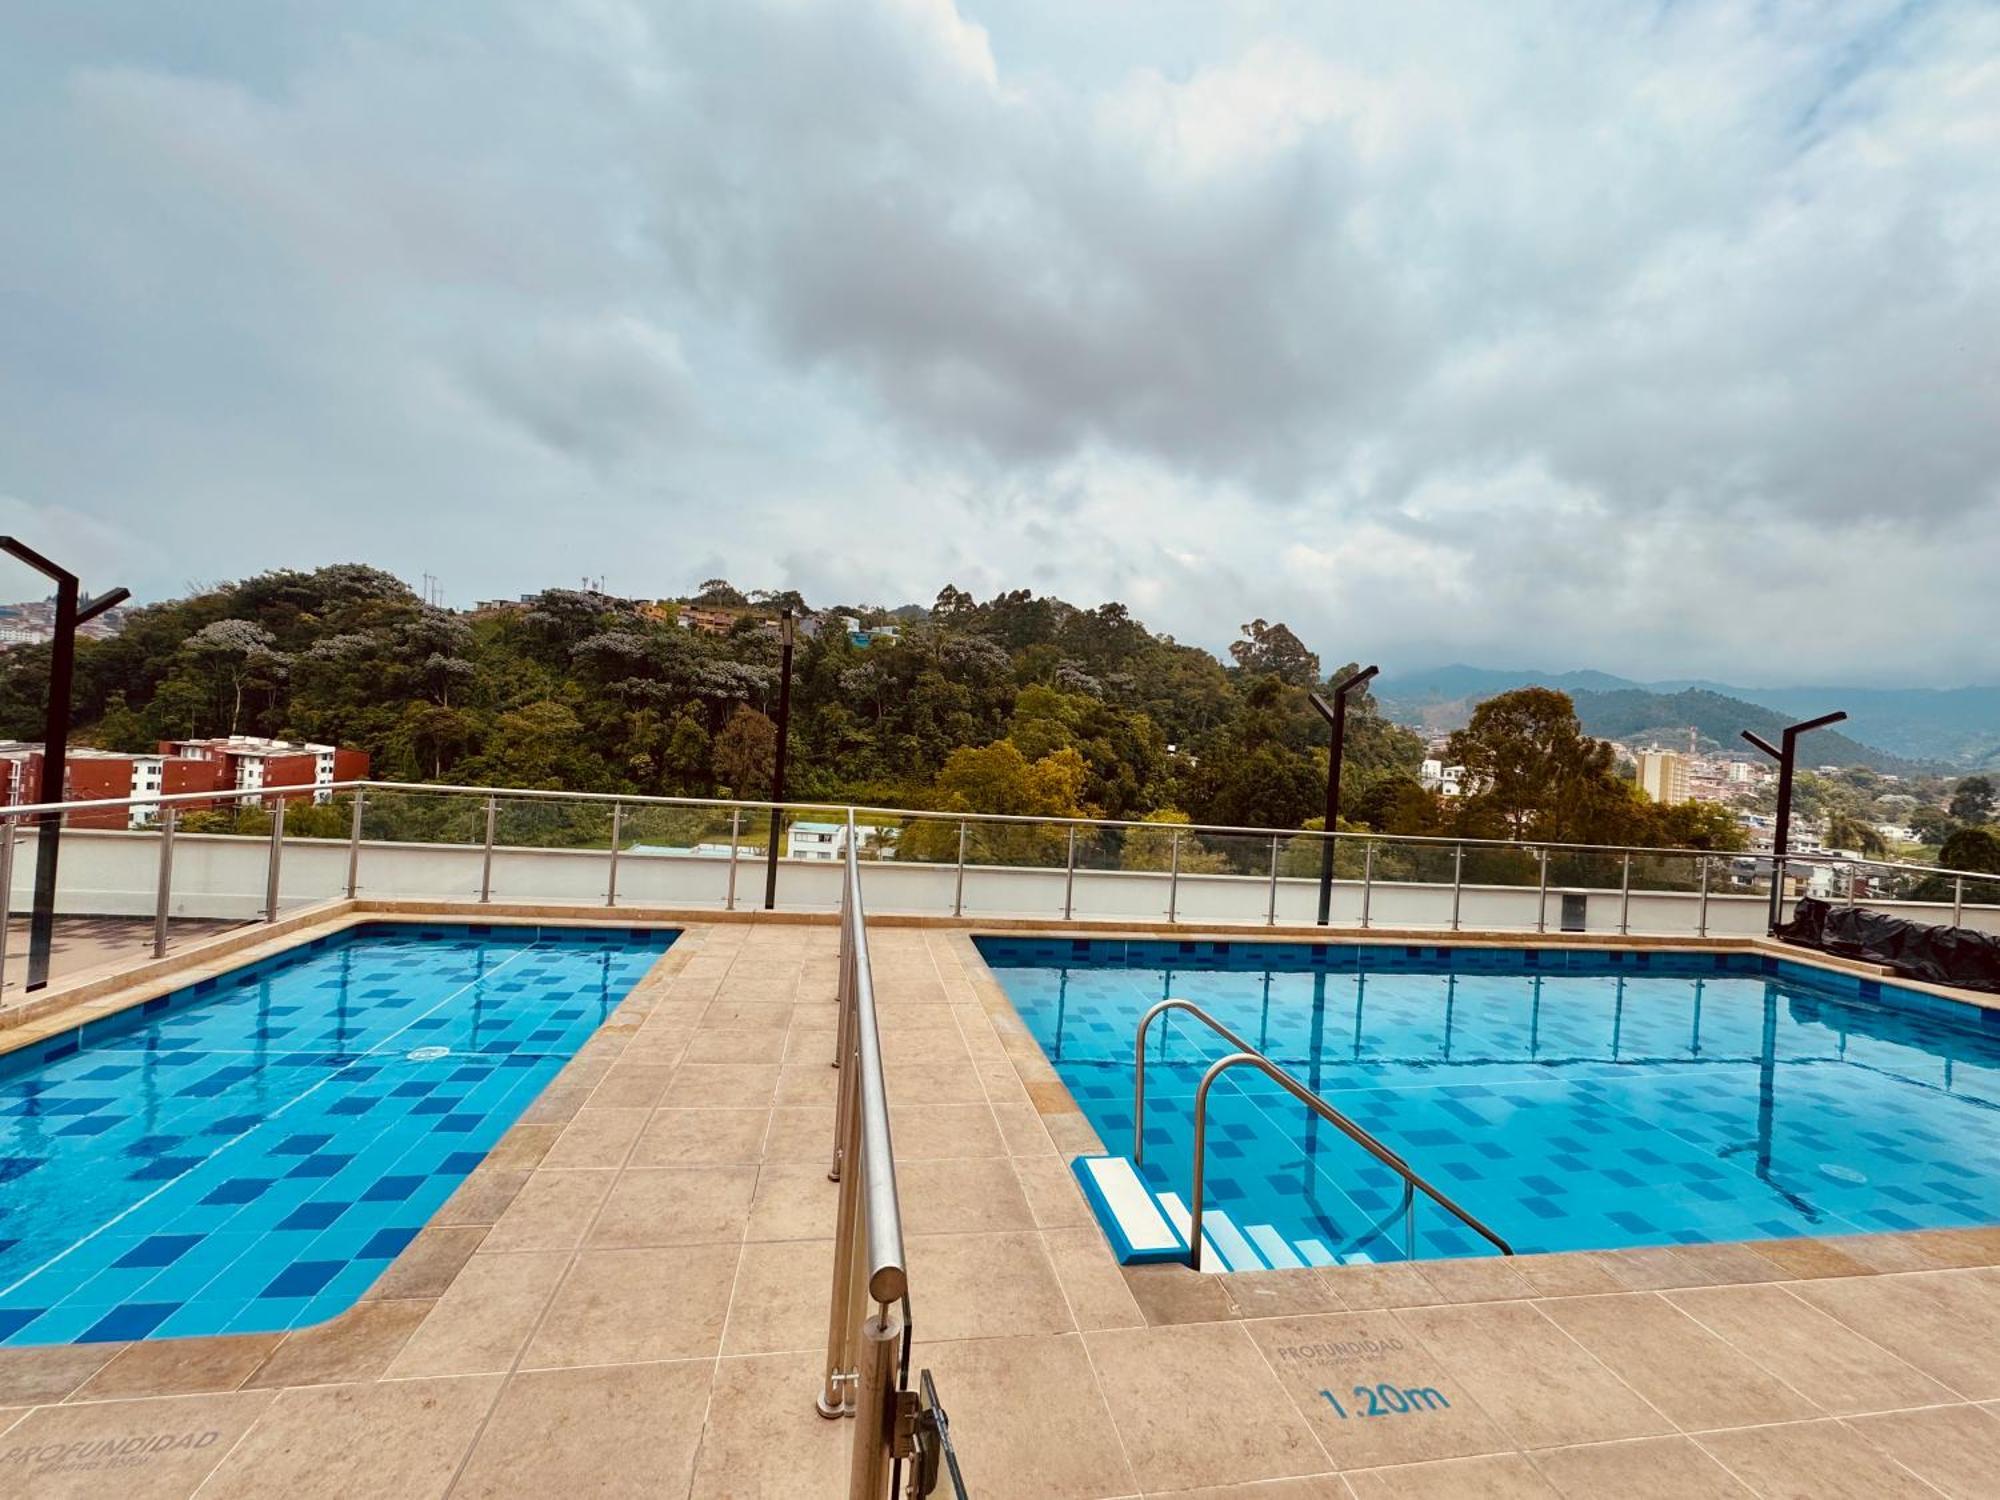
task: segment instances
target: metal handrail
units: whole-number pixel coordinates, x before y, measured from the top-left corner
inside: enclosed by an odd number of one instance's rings
[[[1190,1193],[1189,1266],[1200,1270],[1205,1170],[1207,1099],[1212,1085],[1221,1074],[1238,1065],[1253,1065],[1404,1180],[1406,1190],[1403,1209],[1407,1216],[1413,1204],[1413,1191],[1420,1191],[1510,1257],[1514,1253],[1508,1242],[1417,1173],[1393,1150],[1192,1002],[1170,997],[1149,1008],[1137,1030],[1134,1126],[1134,1163],[1143,1163],[1145,1041],[1152,1019],[1169,1009],[1186,1011],[1240,1050],[1211,1064],[1198,1087],[1195,1102],[1195,1133]]]
[[[856,1417],[848,1490],[850,1500],[885,1500],[897,1446],[889,1411],[899,1400],[898,1352],[908,1345],[908,1285],[899,1205],[854,825],[849,817],[840,921],[839,1013],[834,1064],[841,1072],[831,1179],[839,1184],[826,1365],[815,1407],[823,1417]]]
[[[875,817],[948,823],[1052,826],[1230,836],[1431,846],[1440,848],[1499,849],[1749,861],[1770,866],[1775,860],[1771,852],[1493,838],[1198,824],[1162,824],[1130,819],[1042,816],[950,810],[897,808],[830,801],[775,801],[745,798],[721,799],[650,794],[367,780],[292,785],[27,804],[0,808],[0,818],[25,820],[54,811],[75,812],[213,802],[287,798],[361,791],[494,797],[512,801],[588,802],[643,807],[833,813],[847,820]],[[1785,857],[1787,865],[1819,861],[1920,874],[1994,880],[1994,873],[1830,853],[1793,853]]]

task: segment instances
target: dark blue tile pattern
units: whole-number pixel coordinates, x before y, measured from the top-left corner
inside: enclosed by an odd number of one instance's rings
[[[1286,1066],[1524,1251],[1553,1251],[2000,1223],[2000,1026],[1993,1011],[1752,954],[985,938],[979,947],[1111,1153],[1131,1154],[1134,1029],[1146,1008],[1167,994],[1196,1002]],[[1257,1075],[1238,1069],[1211,1093],[1208,1210],[1224,1209],[1238,1229],[1269,1224],[1288,1244],[1315,1241],[1339,1258],[1396,1259],[1406,1255],[1399,1179]],[[1156,1022],[1148,1069],[1145,1182],[1157,1193],[1188,1194],[1194,1088],[1224,1044],[1196,1023],[1170,1014]],[[1416,1214],[1417,1258],[1487,1253],[1485,1243],[1433,1206]]]
[[[17,1345],[283,1330],[330,1318],[357,1299],[673,940],[672,931],[368,925],[200,984],[0,1060],[0,1343]]]

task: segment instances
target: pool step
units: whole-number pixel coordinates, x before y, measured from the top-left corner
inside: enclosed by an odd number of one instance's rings
[[[1145,1184],[1128,1156],[1076,1156],[1071,1165],[1121,1264],[1181,1263],[1186,1260],[1191,1216],[1185,1202],[1177,1193],[1156,1193]],[[1238,1227],[1225,1210],[1210,1210],[1204,1214],[1202,1269],[1207,1272],[1283,1269],[1366,1260],[1364,1255],[1336,1256],[1318,1239],[1291,1241],[1268,1223]]]

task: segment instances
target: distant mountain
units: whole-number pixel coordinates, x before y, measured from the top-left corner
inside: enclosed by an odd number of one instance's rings
[[[1771,737],[1787,723],[1836,708],[1846,708],[1851,719],[1838,730],[1816,731],[1810,742],[1813,763],[1866,765],[1896,774],[2000,766],[2000,686],[1953,689],[1747,688],[1702,680],[1640,682],[1594,671],[1542,673],[1455,666],[1385,678],[1374,695],[1391,718],[1436,733],[1462,726],[1479,700],[1520,686],[1541,685],[1569,692],[1588,731],[1601,737],[1671,739],[1693,726],[1702,737],[1724,745],[1737,745],[1742,728]]]

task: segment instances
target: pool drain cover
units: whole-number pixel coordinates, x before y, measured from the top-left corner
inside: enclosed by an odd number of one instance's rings
[[[406,1060],[417,1062],[426,1062],[440,1059],[449,1055],[449,1048],[442,1046],[423,1046],[410,1050],[406,1055]]]

